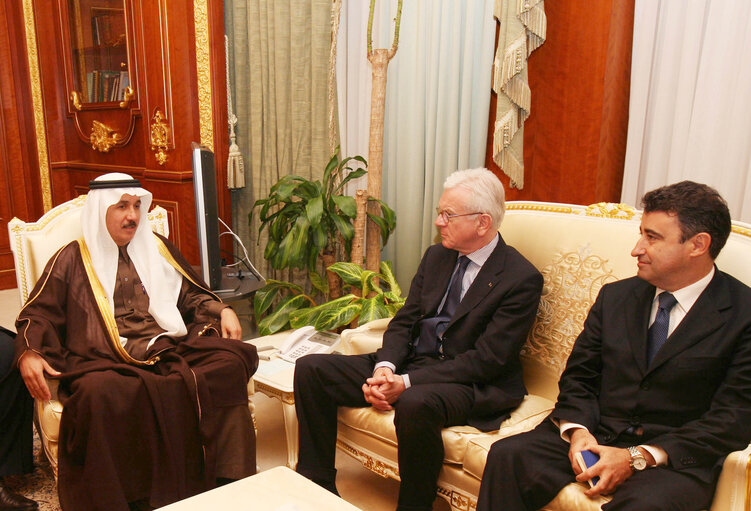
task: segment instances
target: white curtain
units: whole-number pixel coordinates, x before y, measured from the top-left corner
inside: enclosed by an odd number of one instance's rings
[[[686,179],[705,183],[716,188],[727,199],[733,219],[751,222],[751,3],[747,0],[636,0],[631,80],[630,114],[622,196],[623,202],[638,206],[641,195],[654,188]]]
[[[435,235],[433,222],[444,179],[454,170],[484,166],[486,148],[495,29],[492,0],[407,0],[403,4],[398,50],[388,66],[383,165],[383,198],[397,213],[397,228],[384,251],[383,258],[394,262],[397,279],[406,290],[419,262],[422,253],[432,242]],[[370,80],[371,70],[365,55],[368,0],[344,1],[338,43],[338,99],[341,139],[345,155],[362,154],[367,157],[369,125]],[[373,32],[373,48],[391,48],[392,20],[396,13],[396,2],[378,2]]]

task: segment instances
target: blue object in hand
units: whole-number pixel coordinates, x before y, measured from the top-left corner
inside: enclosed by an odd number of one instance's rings
[[[583,471],[590,467],[599,461],[599,456],[596,454],[588,450],[583,450],[576,454],[580,455],[576,457],[579,463],[580,467]],[[594,476],[589,482],[592,487],[596,485],[599,481],[599,476]]]

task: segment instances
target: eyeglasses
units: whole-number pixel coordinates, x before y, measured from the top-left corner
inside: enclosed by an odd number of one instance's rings
[[[448,224],[452,218],[468,216],[475,215],[484,214],[481,212],[477,212],[461,214],[451,214],[446,211],[436,207],[436,214],[441,217],[444,223]]]

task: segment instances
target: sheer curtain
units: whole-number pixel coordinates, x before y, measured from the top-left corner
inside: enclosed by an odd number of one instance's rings
[[[398,51],[389,64],[386,101],[383,170],[383,198],[397,213],[397,229],[383,252],[383,258],[394,261],[397,279],[406,290],[424,251],[434,238],[434,209],[442,192],[443,181],[453,170],[483,166],[485,157],[495,30],[493,15],[493,0],[408,0],[403,5]],[[370,89],[370,65],[365,56],[365,29],[367,24],[368,2],[344,2],[339,35],[338,74],[340,129],[342,144],[346,154],[362,154],[367,157]],[[375,47],[390,48],[392,28],[388,22],[396,16],[396,2],[377,2],[373,40]]]
[[[751,223],[751,73],[751,2],[719,0],[637,0],[635,10],[629,127],[622,196],[622,201],[637,206],[642,195],[653,188],[686,179],[707,183],[717,189],[728,202],[734,219]]]
[[[256,214],[252,227],[248,225],[248,214],[254,201],[267,196],[271,186],[284,175],[293,174],[309,178],[321,176],[328,160],[327,81],[331,31],[330,22],[331,4],[329,0],[225,0],[225,24],[230,43],[230,67],[234,106],[238,117],[237,131],[238,141],[245,161],[246,187],[232,192],[234,230],[242,238],[256,267],[266,277],[293,280],[293,275],[280,275],[272,271],[263,256],[266,240],[265,234],[258,245],[258,222]]]

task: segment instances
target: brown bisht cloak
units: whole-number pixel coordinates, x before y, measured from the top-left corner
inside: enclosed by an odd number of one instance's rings
[[[128,502],[147,499],[152,507],[159,507],[213,487],[217,473],[217,452],[228,451],[228,445],[217,446],[216,437],[237,437],[248,461],[237,476],[251,475],[255,468],[255,438],[247,407],[247,382],[259,365],[255,346],[221,338],[217,321],[194,310],[184,310],[177,304],[188,328],[188,336],[178,339],[162,337],[147,351],[145,361],[133,360],[120,345],[113,314],[101,305],[106,299],[86,260],[87,248],[79,240],[64,247],[51,258],[17,320],[16,358],[30,348],[45,358],[50,365],[61,372],[59,396],[64,406],[60,429],[58,493],[63,510],[128,510]],[[173,245],[162,237],[161,253],[190,281],[190,293],[211,293]],[[235,427],[238,408],[245,413],[244,428]]]

